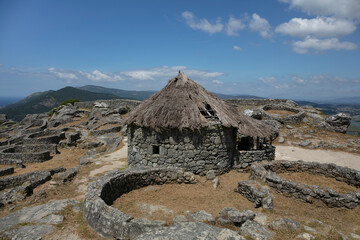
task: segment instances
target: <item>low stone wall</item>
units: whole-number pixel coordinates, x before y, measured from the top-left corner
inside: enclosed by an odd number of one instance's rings
[[[109,133],[120,132],[122,128],[121,126],[116,126],[103,129],[99,130],[96,130],[101,127],[103,126],[101,126],[95,129],[90,131],[91,135],[96,136],[104,135],[105,134]]]
[[[120,107],[129,106],[131,110],[141,103],[142,102],[137,100],[123,99],[117,99],[113,100],[99,100],[95,101],[79,102],[75,102],[74,105],[75,106],[79,108],[90,109],[91,109],[94,107],[94,103],[97,102],[103,102],[107,104],[111,109],[115,109]]]
[[[265,161],[271,161],[275,159],[275,146],[274,146],[261,150],[255,150],[239,151],[238,160],[234,167],[237,168],[243,169],[249,167],[252,163],[256,162]]]
[[[305,172],[313,174],[320,174],[325,176],[334,178],[339,181],[342,181],[359,188],[360,186],[360,172],[353,169],[338,166],[334,164],[324,164],[312,162],[307,162],[299,161],[295,162],[285,161],[272,161],[274,162],[258,163],[251,165],[251,179],[253,180],[258,179],[266,183],[271,187],[284,194],[309,202],[313,202],[315,199],[320,200],[330,207],[344,207],[352,209],[360,204],[360,191],[351,192],[344,194],[339,193],[331,189],[314,185],[308,185],[287,180],[277,176],[275,172],[281,173],[282,172]]]
[[[294,101],[283,99],[226,99],[225,102],[229,103],[227,104],[238,105],[259,106],[267,105],[271,104],[272,105],[283,105],[285,104],[291,107],[298,107],[298,103],[297,105]]]
[[[0,176],[4,176],[9,175],[14,173],[14,168],[12,167],[6,167],[8,168],[0,169]]]
[[[56,173],[63,172],[67,169],[61,167],[60,168],[50,169],[51,170],[37,171],[31,172],[19,175],[0,178],[0,191],[4,189],[6,189],[14,187],[19,186],[29,181],[33,188],[37,187],[38,186],[51,179],[51,176],[55,174]]]
[[[58,153],[57,148],[57,144],[36,144],[32,145],[10,145],[1,152],[21,153],[36,153],[48,151],[53,154],[57,154]]]
[[[12,149],[14,148],[8,148],[4,150],[2,151],[4,152],[0,152],[0,164],[8,164],[9,160],[13,163],[9,163],[12,164],[14,164],[13,159],[14,160],[22,160],[24,163],[29,162],[27,163],[39,162],[43,162],[48,160],[51,159],[50,151],[46,151],[34,153],[18,153],[12,152]],[[10,151],[11,152],[6,152],[6,151]]]
[[[257,208],[262,206],[264,209],[269,210],[273,208],[273,199],[267,187],[261,185],[255,181],[251,180],[247,181],[243,181],[239,182],[237,187],[233,190],[239,193],[250,201],[254,203],[254,207]]]
[[[275,120],[283,124],[290,124],[299,123],[303,120],[305,116],[305,112],[299,109],[295,108],[285,105],[267,105],[263,107],[262,110],[263,119],[268,120]],[[296,113],[293,115],[282,117],[270,114],[266,112],[268,110],[284,110],[292,112]]]
[[[96,232],[104,237],[112,237],[118,239],[131,239],[140,234],[163,225],[156,221],[147,221],[135,218],[131,216],[121,212],[117,209],[110,206],[110,204],[124,193],[150,185],[164,184],[169,183],[194,183],[196,182],[192,173],[185,172],[175,168],[149,168],[145,169],[129,169],[122,171],[116,170],[108,173],[96,181],[89,184],[85,195],[84,218],[88,223]]]
[[[30,135],[29,136],[29,137],[24,139],[23,142],[25,144],[58,144],[60,140],[60,137],[56,135],[40,136],[38,136],[34,134]]]

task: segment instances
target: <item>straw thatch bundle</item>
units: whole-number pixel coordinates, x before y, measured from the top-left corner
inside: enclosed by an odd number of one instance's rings
[[[248,117],[239,112],[234,108],[203,88],[203,87],[191,80],[183,73],[179,72],[178,76],[170,80],[166,86],[160,91],[150,97],[138,106],[125,117],[124,125],[128,125],[133,124],[142,127],[149,127],[158,130],[170,128],[176,128],[180,130],[185,129],[189,129],[194,130],[209,126],[211,120],[219,121],[222,126],[237,128],[239,133],[248,136],[268,137],[271,133],[269,126],[260,121]]]

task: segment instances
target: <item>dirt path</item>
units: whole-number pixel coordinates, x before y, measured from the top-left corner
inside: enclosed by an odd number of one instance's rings
[[[289,146],[276,146],[276,155],[275,160],[285,160],[294,161],[301,160],[310,162],[313,161],[323,163],[332,163],[336,164],[340,166],[349,167],[360,171],[360,156],[353,154],[345,152],[326,150],[313,150],[305,149],[297,147]]]
[[[73,199],[79,200],[83,200],[84,198],[88,183],[94,178],[100,175],[102,175],[109,171],[116,169],[123,169],[128,166],[127,159],[127,136],[122,141],[123,146],[119,149],[111,153],[106,154],[100,157],[94,164],[100,166],[90,171],[88,175],[80,178],[75,178],[74,183],[78,185],[77,189],[78,195]]]
[[[123,147],[116,151],[105,155],[101,157],[98,161],[95,162],[95,164],[102,164],[103,166],[94,170],[90,172],[89,177],[94,177],[99,174],[100,174],[116,169],[122,169],[127,167],[127,137],[124,137],[123,141],[121,142],[125,145]]]

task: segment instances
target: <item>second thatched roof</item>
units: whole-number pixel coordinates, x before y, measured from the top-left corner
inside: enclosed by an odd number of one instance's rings
[[[184,73],[180,72],[177,76],[169,81],[167,85],[161,90],[147,99],[130,112],[123,121],[125,125],[133,124],[142,127],[149,127],[158,130],[170,128],[176,128],[180,130],[185,129],[189,129],[193,130],[202,128],[208,126],[215,121],[226,127],[232,127],[237,128],[239,133],[243,135],[250,136],[267,137],[271,135],[271,130],[269,126],[262,122],[248,117],[239,112],[233,107],[227,104],[195,82],[190,80]]]

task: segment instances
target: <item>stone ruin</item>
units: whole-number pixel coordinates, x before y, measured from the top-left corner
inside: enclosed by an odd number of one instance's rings
[[[123,138],[119,135],[122,120],[119,112],[129,111],[127,108],[119,106],[118,109],[112,110],[104,103],[98,104],[96,101],[90,109],[80,109],[69,104],[53,110],[51,117],[47,114],[29,114],[19,123],[7,120],[6,116],[1,116],[0,129],[0,165],[14,165],[0,170],[0,201],[0,208],[5,205],[18,201],[20,201],[33,194],[33,189],[44,183],[54,179],[63,183],[72,180],[79,170],[80,166],[86,164],[100,152],[111,151],[117,147]],[[41,163],[49,160],[59,153],[58,148],[68,148],[73,146],[88,149],[87,155],[79,158],[79,165],[72,168],[66,169],[62,167],[39,171],[35,171],[13,176],[5,177],[14,173],[14,167],[20,168],[24,168],[31,163]],[[82,118],[85,121],[79,123]],[[71,123],[75,121],[76,125]]]
[[[204,210],[187,216],[179,215],[173,219],[173,224],[169,226],[165,221],[159,220],[153,221],[135,218],[112,207],[112,203],[124,193],[151,185],[172,184],[197,184],[193,174],[178,168],[167,167],[146,168],[131,168],[122,171],[116,170],[108,173],[99,179],[89,184],[85,198],[84,217],[90,226],[103,237],[112,237],[118,239],[155,239],[159,237],[163,239],[171,238],[176,239],[183,239],[204,234],[210,239],[246,239],[242,237],[251,237],[257,239],[271,239],[276,235],[272,230],[301,230],[301,224],[291,219],[283,218],[277,219],[265,226],[261,223],[262,213],[255,213],[250,210],[240,210],[230,207],[221,209],[219,216],[215,218]],[[308,172],[312,174],[318,174],[333,178],[354,186],[360,189],[360,172],[352,169],[337,166],[333,164],[324,164],[309,162],[272,161],[252,164],[250,180],[246,181],[240,181],[234,190],[252,202],[255,208],[262,207],[265,211],[274,209],[273,200],[269,187],[280,193],[300,199],[310,204],[316,200],[324,202],[329,207],[344,207],[354,209],[360,202],[360,192],[352,192],[345,194],[340,194],[333,190],[317,186],[311,186],[286,180],[277,176],[275,172]],[[227,228],[234,229],[234,226],[240,228],[239,233]],[[216,223],[224,227],[223,229],[213,226]],[[227,238],[221,237],[225,230]],[[300,233],[304,235],[309,233]]]

